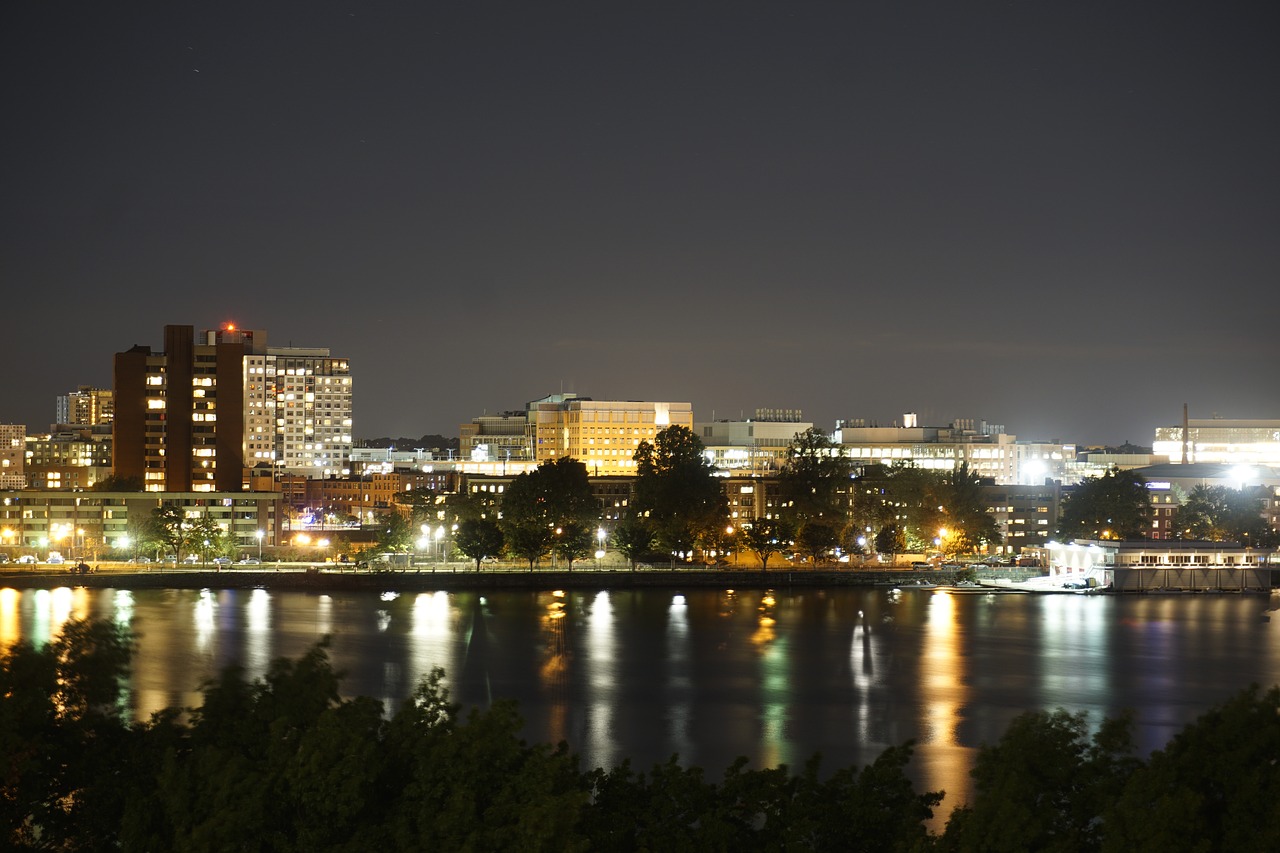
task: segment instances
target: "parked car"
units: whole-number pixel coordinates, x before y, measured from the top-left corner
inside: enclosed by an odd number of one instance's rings
[[[10,562],[10,556],[6,553],[0,553],[0,564],[6,564]]]
[[[185,564],[195,564],[199,559],[196,554],[187,554],[182,561]]]
[[[59,552],[51,552],[48,556],[46,562],[51,565],[55,564],[59,565],[66,562],[64,557]]]
[[[247,557],[238,561],[238,564],[243,565],[259,565],[261,561],[257,558]]]
[[[19,556],[16,562],[19,564],[34,564],[38,561],[34,555],[26,554]]]
[[[225,556],[219,556],[214,558],[211,562],[219,566],[229,566],[232,562],[230,558]]]

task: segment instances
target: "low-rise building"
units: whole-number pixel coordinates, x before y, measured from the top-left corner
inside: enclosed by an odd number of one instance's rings
[[[208,516],[233,537],[238,546],[246,548],[259,544],[258,529],[263,531],[263,544],[272,545],[278,541],[282,516],[279,492],[196,492],[174,493],[140,492],[71,492],[63,490],[24,489],[0,492],[0,543],[32,553],[53,549],[76,558],[90,559],[129,550],[139,540],[139,534],[156,509],[163,506],[175,507],[191,518]]]

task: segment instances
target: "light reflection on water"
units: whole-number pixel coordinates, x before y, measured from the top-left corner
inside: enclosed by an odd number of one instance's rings
[[[1144,752],[1160,747],[1187,721],[1251,682],[1280,683],[1280,623],[1263,619],[1269,600],[1253,596],[1082,597],[1076,596],[951,595],[943,591],[848,589],[705,590],[436,592],[395,595],[212,590],[0,590],[0,644],[49,641],[70,618],[92,615],[128,623],[140,634],[133,684],[137,720],[167,706],[199,704],[199,684],[232,662],[259,678],[275,656],[298,657],[324,634],[333,634],[330,654],[347,694],[379,697],[389,709],[405,699],[432,667],[444,667],[452,699],[474,705],[509,696],[519,701],[529,741],[568,741],[587,766],[608,765],[629,757],[641,769],[675,754],[716,774],[740,754],[755,766],[798,765],[820,751],[825,769],[870,763],[884,748],[913,738],[917,744],[912,772],[921,788],[948,790],[946,809],[967,797],[969,768],[979,744],[996,740],[1015,714],[1038,708],[1088,712],[1093,723],[1126,707],[1134,709],[1138,744]]]

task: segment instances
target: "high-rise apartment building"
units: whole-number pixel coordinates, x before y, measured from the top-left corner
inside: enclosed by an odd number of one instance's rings
[[[142,477],[149,491],[235,491],[243,487],[243,468],[262,466],[279,472],[314,477],[348,474],[351,447],[352,387],[348,361],[323,348],[268,347],[264,330],[241,330],[231,325],[195,334],[192,326],[166,326],[164,352],[138,347],[116,356],[115,474]]]
[[[111,389],[100,389],[87,386],[79,386],[78,390],[56,398],[56,424],[82,426],[94,426],[110,424],[114,413],[114,396]]]
[[[168,325],[164,331],[164,351],[157,352],[142,344],[115,355],[114,374],[113,469],[117,476],[141,478],[147,491],[189,492],[242,490],[243,479],[244,383],[244,345],[237,341],[198,343],[192,326]]]
[[[331,355],[329,348],[268,347],[265,332],[227,328],[206,334],[210,340],[238,340],[244,345],[245,438],[244,457],[248,467],[272,466],[279,472],[314,478],[350,475],[352,444],[352,381],[348,359]]]

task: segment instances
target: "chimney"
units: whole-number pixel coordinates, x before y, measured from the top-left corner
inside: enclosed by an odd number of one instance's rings
[[[1184,409],[1182,431],[1182,449],[1181,464],[1188,464],[1189,458],[1188,446],[1189,444],[1189,433],[1188,406],[1184,402]]]

